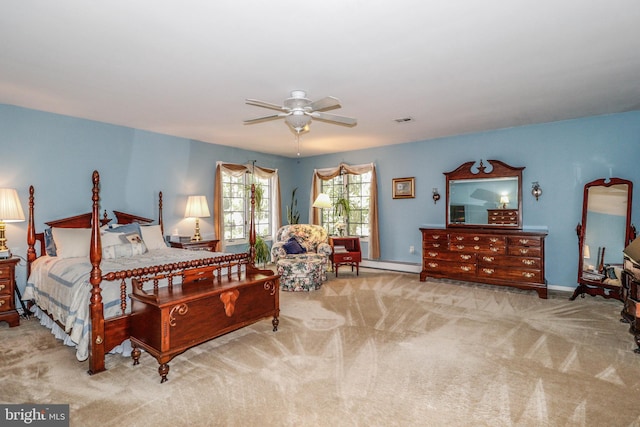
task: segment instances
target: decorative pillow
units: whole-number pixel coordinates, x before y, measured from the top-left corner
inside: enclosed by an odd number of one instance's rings
[[[50,227],[44,230],[45,251],[48,256],[52,256],[53,257],[57,256],[55,242],[53,238],[52,231]]]
[[[61,228],[53,227],[51,231],[53,239],[55,244],[57,256],[62,258],[89,257],[91,234],[91,228]]]
[[[306,251],[295,238],[291,237],[283,246],[287,254],[298,254],[305,253]]]
[[[168,247],[162,234],[160,225],[150,225],[146,226],[140,226],[143,241],[148,250],[160,249]]]
[[[104,259],[114,259],[124,257],[129,257],[143,254],[148,251],[141,237],[138,233],[106,233],[103,245],[102,252]]]

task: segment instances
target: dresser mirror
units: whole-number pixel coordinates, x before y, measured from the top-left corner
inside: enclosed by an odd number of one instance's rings
[[[593,296],[598,295],[608,298],[622,299],[621,284],[621,274],[623,262],[623,250],[635,237],[635,230],[631,223],[632,190],[633,186],[632,182],[624,179],[615,178],[597,180],[587,183],[584,187],[582,222],[576,227],[579,243],[578,286],[570,299],[574,299],[579,295],[589,294]]]
[[[446,177],[446,211],[447,227],[488,228],[499,228],[522,229],[522,171],[525,167],[512,167],[497,160],[487,160],[485,165],[482,160],[478,163],[473,161],[463,164],[453,171],[444,173]]]

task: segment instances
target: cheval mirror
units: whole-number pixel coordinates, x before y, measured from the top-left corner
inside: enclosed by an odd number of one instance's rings
[[[635,229],[631,222],[632,191],[633,185],[631,181],[618,178],[596,180],[588,183],[584,187],[582,221],[576,228],[579,241],[578,286],[570,299],[574,300],[578,295],[588,294],[592,296],[598,295],[608,298],[622,299],[621,275],[623,262],[623,250],[635,237]]]

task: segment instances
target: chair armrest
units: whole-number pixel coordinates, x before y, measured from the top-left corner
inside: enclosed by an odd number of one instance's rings
[[[277,262],[279,258],[284,258],[287,254],[284,248],[284,246],[285,242],[276,242],[272,244],[271,253],[271,260],[274,264],[275,263]]]
[[[332,254],[332,247],[327,243],[322,243],[318,244],[317,249],[317,253],[320,254],[324,255],[328,257]]]

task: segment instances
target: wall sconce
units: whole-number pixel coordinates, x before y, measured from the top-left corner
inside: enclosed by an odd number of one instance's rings
[[[541,196],[543,192],[538,182],[536,181],[534,182],[532,182],[532,188],[531,193],[536,199],[537,202],[540,196]]]
[[[434,201],[434,204],[436,204],[438,200],[440,200],[441,197],[439,193],[437,188],[433,188],[432,193],[432,197]]]

